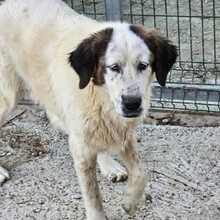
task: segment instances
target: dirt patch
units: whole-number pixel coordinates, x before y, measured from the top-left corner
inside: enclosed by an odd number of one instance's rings
[[[145,120],[145,123],[149,124],[160,125],[167,125],[174,126],[172,125],[187,127],[219,127],[220,125],[220,119],[219,121],[220,114],[218,113],[209,113],[191,112],[179,111],[159,110],[153,109],[151,110],[150,110],[148,115]]]

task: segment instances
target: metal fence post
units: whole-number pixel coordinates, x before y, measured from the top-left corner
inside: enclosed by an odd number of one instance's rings
[[[106,17],[108,21],[122,21],[123,17],[122,2],[121,0],[105,0],[106,6]]]

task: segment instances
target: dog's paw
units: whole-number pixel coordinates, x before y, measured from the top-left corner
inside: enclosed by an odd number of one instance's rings
[[[118,182],[125,181],[128,179],[128,174],[125,168],[120,165],[119,163],[112,159],[109,155],[102,153],[98,155],[98,161],[100,168],[102,174],[107,177],[110,181],[114,182]]]
[[[6,181],[9,179],[10,179],[10,177],[8,171],[7,171],[0,166],[0,185],[1,185]]]
[[[122,202],[122,206],[125,211],[130,214],[133,214],[137,208],[138,206],[138,205],[143,197],[144,189],[146,184],[145,183],[145,178],[142,179],[142,181],[140,177],[139,182],[140,183],[136,182],[136,183],[132,189],[131,185],[125,189],[124,196]],[[129,183],[128,184],[129,186]]]
[[[109,172],[107,176],[108,179],[113,182],[113,183],[126,181],[128,178],[128,174],[126,170],[126,169],[119,165],[120,166],[114,167],[116,168],[110,171]]]
[[[129,201],[125,201],[125,199],[122,203],[122,206],[125,211],[131,215],[136,211],[138,204],[132,203],[134,202],[129,203]]]
[[[87,213],[87,220],[107,220],[109,219],[105,216],[104,211],[98,211],[100,212],[93,210]]]

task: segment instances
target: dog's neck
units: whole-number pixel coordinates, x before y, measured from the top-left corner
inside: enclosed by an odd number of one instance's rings
[[[143,119],[143,117],[133,118],[135,119],[129,119],[119,115],[115,112],[114,107],[109,97],[100,93],[102,90],[102,88],[93,84],[91,81],[90,83],[85,89],[90,90],[84,93],[89,95],[85,98],[83,102],[84,108],[83,107],[84,113],[83,118],[84,122],[83,137],[86,137],[87,144],[91,146],[95,146],[101,151],[108,151],[108,146],[114,146],[109,149],[111,154],[115,154],[120,149],[119,145],[127,146],[125,142],[121,140],[129,140],[134,137],[134,131],[137,126]]]
[[[84,101],[85,108],[83,108],[87,111],[91,111],[91,115],[94,115],[94,118],[99,121],[99,120],[103,120],[107,123],[118,124],[120,124],[120,127],[130,127],[133,129],[135,129],[139,123],[143,120],[144,116],[139,117],[135,118],[126,118],[118,114],[115,110],[112,102],[110,99],[109,95],[106,91],[106,89],[103,89],[103,85],[101,86],[97,86],[92,83],[94,82],[90,82],[87,89],[90,91],[85,93],[89,95],[88,96]],[[85,107],[88,106],[88,108]]]

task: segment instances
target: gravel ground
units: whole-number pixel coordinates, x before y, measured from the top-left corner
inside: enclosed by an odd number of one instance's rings
[[[120,202],[122,198],[124,183],[112,183],[100,175],[101,171],[97,170],[100,187],[103,197],[104,207],[109,220],[124,220],[128,219],[139,220],[169,220],[173,219],[194,220],[218,220],[220,215],[220,137],[219,116],[204,116],[193,115],[151,112],[145,123],[139,126],[137,133],[137,139],[140,145],[140,149],[148,177],[148,182],[143,200],[134,216],[127,215],[121,207]],[[67,136],[51,126],[40,110],[36,110],[36,106],[30,106],[22,105],[7,120],[13,119],[5,124],[0,133],[0,163],[9,170],[12,178],[0,188],[0,220],[50,220],[85,219],[85,210],[74,167],[74,163],[69,153],[67,145]],[[19,116],[15,117],[25,109],[29,109]]]

